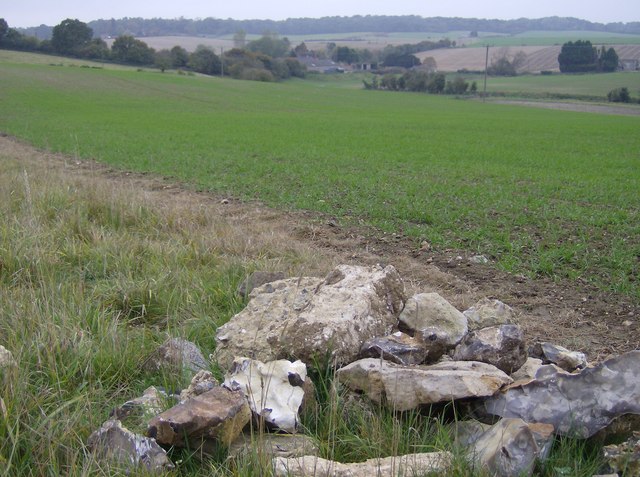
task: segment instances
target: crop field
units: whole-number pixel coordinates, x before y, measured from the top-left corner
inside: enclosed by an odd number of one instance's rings
[[[481,34],[479,38],[473,44],[473,46],[533,46],[542,46],[561,45],[566,42],[580,40],[589,40],[595,45],[621,45],[625,44],[634,45],[640,44],[640,35],[608,33],[609,32],[585,31],[529,31],[514,35],[493,35],[490,33]]]
[[[640,297],[637,281],[640,250],[640,170],[638,161],[640,118],[539,110],[416,94],[379,92],[340,87],[339,82],[309,80],[270,84],[145,72],[19,64],[0,62],[0,130],[44,148],[99,161],[127,170],[154,172],[241,199],[258,199],[279,208],[301,208],[330,214],[345,224],[360,224],[414,238],[417,248],[424,239],[435,247],[470,250],[488,256],[505,270],[531,275],[584,280],[606,290],[619,292],[637,301]]]

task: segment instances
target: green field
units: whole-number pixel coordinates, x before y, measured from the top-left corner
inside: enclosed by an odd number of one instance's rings
[[[488,46],[532,46],[561,45],[566,42],[580,40],[589,40],[595,45],[618,44],[640,44],[640,35],[608,33],[609,32],[583,31],[529,31],[514,35],[493,35],[490,33],[481,32],[478,41],[468,46]]]
[[[19,64],[0,62],[0,130],[42,147],[84,158],[92,158],[124,169],[155,172],[244,199],[260,199],[273,206],[309,209],[333,214],[346,223],[364,222],[381,230],[407,234],[417,242],[428,239],[437,249],[456,248],[481,253],[494,258],[500,267],[514,272],[574,279],[580,277],[603,288],[640,299],[637,280],[640,251],[640,171],[638,162],[640,118],[552,111],[466,101],[418,94],[379,92],[340,87],[340,81],[315,80],[270,84],[145,72]]]

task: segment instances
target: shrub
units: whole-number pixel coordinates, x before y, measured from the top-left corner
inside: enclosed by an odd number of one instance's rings
[[[609,102],[618,102],[627,103],[631,102],[630,94],[627,87],[623,87],[619,88],[616,88],[610,91],[607,96]]]

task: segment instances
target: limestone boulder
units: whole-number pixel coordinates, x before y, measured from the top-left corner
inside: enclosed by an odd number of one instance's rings
[[[577,369],[583,369],[588,365],[585,354],[581,352],[571,351],[561,346],[546,342],[540,342],[534,344],[529,351],[529,355],[540,359],[547,364],[549,363],[554,364],[567,371],[571,372]]]
[[[399,317],[399,324],[401,328],[406,330],[425,343],[431,343],[434,349],[438,347],[445,351],[457,345],[468,332],[467,318],[451,304],[437,293],[420,293],[408,299],[402,312]],[[439,358],[433,355],[434,360]]]
[[[304,386],[307,375],[306,365],[300,361],[291,362],[286,360],[279,360],[265,363],[247,358],[236,358],[230,371],[225,377],[223,385],[230,390],[243,392],[254,415],[262,419],[271,427],[291,433],[296,433],[299,420],[298,413],[304,398]]]
[[[228,446],[240,433],[251,417],[251,412],[243,393],[226,389],[222,387],[217,387],[198,396],[193,397],[169,409],[151,420],[148,427],[147,435],[157,440],[160,444],[170,446],[198,448],[204,445],[207,441],[216,440]]]
[[[189,376],[203,369],[207,370],[210,366],[200,350],[194,343],[180,338],[171,338],[164,343],[148,357],[143,366],[146,371],[151,372],[156,372],[162,370],[173,373],[181,373]]]
[[[113,466],[119,467],[128,472],[144,471],[156,474],[171,470],[174,466],[167,456],[165,450],[158,445],[155,440],[133,433],[127,429],[117,420],[109,420],[103,424],[101,428],[90,435],[87,446],[97,460],[106,462]]]
[[[237,294],[243,298],[248,297],[251,292],[256,288],[269,283],[285,279],[286,276],[284,272],[278,271],[274,272],[270,271],[255,271],[244,280],[238,287]]]
[[[517,325],[509,324],[505,325],[493,326],[471,332],[465,336],[461,342],[455,349],[452,359],[462,361],[479,361],[491,364],[508,374],[522,367],[527,359],[527,348],[521,328]]]
[[[192,379],[188,387],[180,392],[180,401],[182,402],[211,390],[219,385],[219,383],[210,371],[200,370],[196,374]]]
[[[510,374],[514,381],[528,381],[536,378],[535,377],[537,372],[543,364],[541,359],[536,358],[528,357],[524,364],[520,368]]]
[[[366,341],[362,346],[358,357],[359,359],[370,358],[381,358],[398,364],[407,365],[413,365],[422,364],[429,357],[429,350],[422,341],[415,338],[405,333],[399,331],[388,336],[376,338]]]
[[[365,393],[373,402],[384,403],[395,410],[404,411],[417,408],[421,406],[460,399],[491,396],[503,386],[511,383],[512,379],[494,366],[485,363],[469,361],[459,361],[443,362],[427,366],[402,366],[382,360],[369,358],[357,361],[338,370],[336,374],[338,380],[353,391]]]
[[[153,386],[151,386],[144,391],[142,396],[128,401],[116,408],[111,413],[110,418],[118,420],[125,426],[134,432],[145,433],[148,421],[165,410],[169,405],[169,398],[166,393]]]
[[[640,351],[633,351],[605,361],[596,366],[587,368],[578,373],[571,374],[545,365],[537,372],[535,380],[511,386],[484,401],[484,407],[488,413],[502,417],[519,418],[531,423],[547,423],[554,426],[556,433],[586,438],[591,436],[608,425],[618,416],[625,414],[640,414]]]
[[[474,305],[463,312],[468,322],[469,331],[472,331],[488,327],[497,326],[515,323],[515,313],[512,308],[499,300],[495,299],[483,298]]]
[[[410,454],[401,456],[372,459],[358,463],[345,464],[312,456],[306,456],[298,458],[290,458],[276,457],[273,461],[275,475],[279,477],[310,477],[314,476],[339,477],[388,477],[421,475],[442,474],[450,467],[453,457],[450,452],[435,452],[431,453]]]
[[[244,356],[265,362],[280,359],[299,359],[309,365],[318,357],[325,357],[329,353],[332,360],[337,366],[354,361],[362,344],[368,339],[389,334],[396,323],[398,313],[402,310],[405,298],[403,281],[394,267],[363,267],[342,265],[333,270],[325,279],[309,278],[299,278],[276,281],[253,290],[246,308],[217,330],[217,346],[215,357],[222,368],[229,370],[236,356]]]
[[[287,458],[292,457],[313,456],[318,455],[319,451],[318,445],[314,439],[309,436],[301,434],[288,434],[265,433],[256,435],[241,434],[231,445],[228,450],[228,459],[236,459],[244,455],[253,455],[257,454],[270,459],[277,457],[283,457]]]
[[[603,457],[610,471],[626,477],[640,477],[640,432],[636,432],[633,436],[624,442],[618,445],[612,444],[603,447]]]

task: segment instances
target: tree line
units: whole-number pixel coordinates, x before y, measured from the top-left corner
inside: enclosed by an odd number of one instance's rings
[[[358,15],[349,17],[337,16],[318,18],[292,18],[280,21],[268,20],[241,20],[209,18],[193,20],[184,18],[173,19],[147,18],[102,19],[93,21],[88,24],[98,36],[110,36],[114,37],[126,34],[138,37],[151,36],[182,35],[196,36],[201,35],[226,35],[242,30],[250,34],[261,34],[265,31],[274,31],[282,35],[324,34],[347,33],[361,31],[382,33],[400,32],[487,31],[506,34],[516,34],[533,30],[558,31],[593,31],[615,33],[640,34],[640,22],[636,21],[624,23],[620,22],[603,24],[574,18],[548,17],[537,19],[522,19],[506,20],[466,18],[424,17],[413,15],[398,16],[370,15],[363,16]],[[52,28],[43,25],[33,28],[25,29],[22,33],[42,39],[50,38]]]
[[[272,81],[296,77],[304,77],[306,72],[305,66],[298,62],[288,40],[270,32],[240,47],[229,50],[219,57],[212,48],[200,45],[191,53],[179,46],[158,51],[148,46],[145,42],[130,35],[119,35],[113,42],[110,48],[103,39],[94,37],[94,32],[87,24],[75,19],[67,19],[53,27],[51,40],[42,40],[25,35],[10,27],[5,20],[0,18],[0,48],[60,55],[75,58],[104,61],[140,66],[154,66],[164,71],[170,68],[195,72],[209,75],[227,75],[234,78],[264,81]]]

